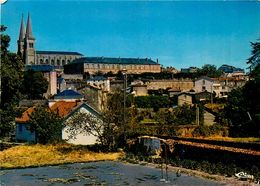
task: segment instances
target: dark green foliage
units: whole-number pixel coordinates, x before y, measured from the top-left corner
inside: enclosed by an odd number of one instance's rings
[[[260,120],[260,67],[259,60],[260,50],[260,46],[259,41],[255,43],[251,43],[252,49],[252,54],[247,63],[250,64],[250,69],[251,71],[249,75],[251,79],[246,83],[244,87],[233,90],[231,92],[228,96],[227,104],[225,108],[224,113],[225,117],[229,120],[230,128],[230,132],[231,136],[251,136],[260,137],[260,124],[259,126]]]
[[[44,77],[42,73],[43,72],[36,72],[32,70],[27,70],[24,75],[23,86],[23,92],[26,96],[27,94],[28,99],[41,99],[43,98],[43,94],[47,92],[48,86],[48,81]]]
[[[251,72],[251,77],[252,79],[247,82],[244,87],[236,89],[231,91],[228,97],[224,112],[225,116],[229,121],[230,128],[230,132],[231,136],[253,136],[260,137],[260,127],[259,123],[260,105],[260,64]]]
[[[36,134],[36,138],[37,142],[43,144],[56,142],[61,141],[61,136],[63,125],[63,120],[55,113],[49,110],[48,107],[39,106],[37,107],[36,107],[34,112],[30,115],[30,121],[29,119],[30,129],[31,131],[35,131]]]
[[[160,107],[161,108],[167,108],[171,106],[171,102],[169,98],[170,97],[162,96],[137,96],[139,97],[135,97],[134,102],[136,106],[136,107],[141,108],[152,108],[156,111],[158,111]]]
[[[183,105],[171,110],[161,110],[157,112],[155,116],[155,120],[159,122],[162,125],[184,125],[191,124],[195,122],[196,118],[196,110],[195,106],[192,107],[188,105]]]
[[[215,124],[211,126],[206,126],[202,125],[198,126],[193,132],[192,135],[195,137],[207,137],[212,135],[216,135],[227,136],[228,133],[226,128],[219,124]]]
[[[250,64],[250,70],[253,70],[256,66],[260,64],[260,42],[254,42],[256,43],[251,42],[251,45],[252,49],[251,54],[252,54],[250,58],[248,59],[247,64]]]
[[[1,107],[0,114],[1,114],[0,129],[0,137],[6,136],[11,132],[14,127],[13,123],[16,116],[15,108],[18,104],[19,100],[22,96],[20,90],[21,90],[23,75],[23,63],[18,55],[9,52],[8,50],[10,39],[9,35],[2,34],[7,28],[1,25],[1,31],[0,29],[1,35],[1,104],[0,102]]]
[[[201,76],[207,76],[212,78],[216,78],[221,76],[223,72],[220,69],[219,71],[215,65],[205,64],[207,65],[205,65],[200,69],[199,69],[197,73]]]

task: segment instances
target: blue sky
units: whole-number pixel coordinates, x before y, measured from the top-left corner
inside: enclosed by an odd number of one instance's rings
[[[245,2],[239,1],[235,2],[197,1],[167,1],[163,2],[155,1],[102,1],[47,1],[9,0],[7,3],[1,6],[1,23],[8,27],[7,34],[11,35],[10,51],[16,52],[17,48],[16,41],[18,37],[21,18],[23,13],[26,22],[28,12],[30,12],[32,23],[33,34],[36,39],[36,50],[76,51],[88,56],[123,57],[147,57],[155,60],[158,58],[160,63],[164,66],[172,66],[178,69],[193,66],[201,67],[204,64],[213,64],[218,67],[223,64],[228,64],[243,68],[247,67],[246,60],[250,55],[251,48],[250,41],[255,42],[260,36],[260,2]]]

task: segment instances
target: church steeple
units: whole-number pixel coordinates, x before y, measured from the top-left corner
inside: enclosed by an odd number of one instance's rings
[[[19,37],[19,41],[22,41],[23,40],[25,35],[24,30],[24,22],[23,15],[22,13],[22,18],[21,23]]]
[[[30,14],[28,14],[27,24],[26,29],[26,34],[25,35],[27,39],[34,39],[33,35],[32,34],[32,28],[31,23]]]
[[[21,56],[24,61],[24,40],[25,36],[24,29],[24,24],[23,13],[22,15],[21,23],[20,27],[20,31],[19,36],[17,42],[17,54]]]
[[[24,60],[26,65],[31,64],[35,64],[35,58],[36,54],[35,47],[35,38],[33,36],[32,32],[32,28],[30,16],[28,13],[27,25],[26,26],[26,31],[24,41]]]

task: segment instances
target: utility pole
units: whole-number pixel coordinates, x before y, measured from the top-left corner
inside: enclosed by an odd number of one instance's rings
[[[196,105],[196,124],[199,125],[199,108],[197,104]]]
[[[213,83],[211,86],[211,104],[213,104]]]
[[[124,93],[123,108],[123,132],[124,140],[126,143],[126,96],[127,80],[127,71],[128,70],[124,69],[122,71],[124,79],[123,87]]]

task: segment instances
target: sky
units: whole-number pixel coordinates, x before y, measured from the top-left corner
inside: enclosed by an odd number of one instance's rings
[[[17,52],[17,44],[22,14],[26,23],[27,17],[29,12],[31,17],[33,34],[36,39],[36,50],[72,51],[79,52],[88,57],[102,56],[107,57],[119,57],[150,58],[156,61],[157,58],[164,67],[168,66],[172,66],[178,69],[185,68],[192,66],[201,67],[205,64],[212,64],[219,67],[223,64],[227,64],[242,68],[248,68],[246,62],[251,53],[251,49],[250,42],[256,42],[260,37],[260,1],[165,1],[97,1],[39,0],[8,0],[5,4],[1,6],[1,23],[8,27],[6,33],[11,36],[11,41],[9,50],[13,52]]]

